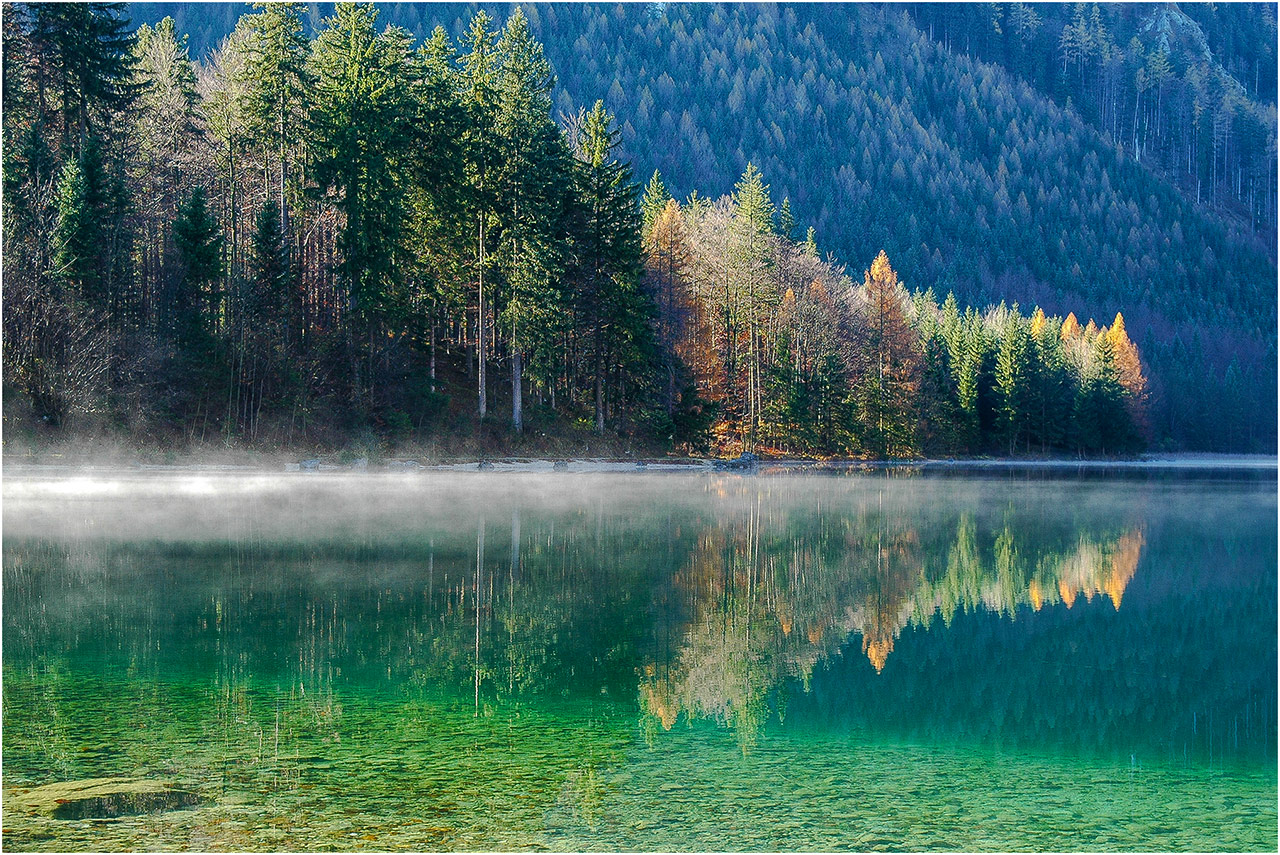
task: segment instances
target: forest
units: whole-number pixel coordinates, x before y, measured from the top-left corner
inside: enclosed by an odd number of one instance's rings
[[[337,4],[326,17],[303,4],[187,8],[187,17],[235,9],[229,31],[198,59],[175,18],[120,4],[4,5],[4,419],[11,436],[111,432],[161,446],[219,443],[256,447],[422,447],[487,452],[580,449],[894,457],[990,454],[1118,454],[1149,448],[1274,449],[1275,347],[1274,174],[1274,99],[1267,114],[1254,93],[1237,93],[1220,151],[1209,141],[1209,193],[1194,199],[1177,165],[1195,140],[1174,141],[1162,93],[1135,152],[1113,140],[1133,130],[1089,101],[1079,112],[998,67],[953,52],[929,24],[930,9],[851,8],[846,31],[818,35],[802,7],[507,7],[389,6]],[[722,110],[716,146],[741,141],[730,156],[713,147],[705,118],[658,109],[661,102]],[[701,71],[651,73],[686,62],[689,42],[705,59]],[[1095,71],[1064,60],[1068,89]],[[747,102],[772,128],[739,117]]]

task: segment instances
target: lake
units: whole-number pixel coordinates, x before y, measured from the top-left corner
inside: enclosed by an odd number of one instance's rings
[[[11,850],[231,849],[236,850],[1277,850],[1277,504],[1275,472],[934,472],[906,468],[874,473],[420,473],[386,474],[159,472],[7,473],[4,482],[3,629],[4,848]],[[111,776],[169,782],[199,797],[196,805],[129,816],[59,819],[21,805],[37,786]]]

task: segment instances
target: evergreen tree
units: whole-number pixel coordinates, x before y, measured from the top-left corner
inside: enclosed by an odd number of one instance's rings
[[[289,210],[286,197],[291,151],[297,147],[303,126],[303,111],[311,82],[308,61],[310,44],[304,32],[302,17],[305,7],[300,3],[284,2],[254,3],[257,13],[246,16],[245,61],[242,71],[245,130],[276,163],[276,192],[281,226],[287,247],[289,230]]]
[[[500,165],[500,154],[495,126],[497,109],[496,75],[497,71],[496,44],[499,34],[490,30],[491,18],[482,10],[474,16],[464,40],[467,51],[461,58],[460,90],[466,117],[462,146],[468,187],[467,200],[467,218],[474,226],[475,243],[474,270],[477,299],[475,354],[478,364],[478,414],[483,419],[487,414],[487,375],[489,314],[491,310],[486,303],[485,279],[486,267],[486,232],[495,216],[496,200],[496,171]]]
[[[311,72],[315,80],[311,121],[311,143],[315,158],[314,176],[319,188],[336,192],[336,204],[344,219],[338,245],[342,256],[337,271],[347,290],[347,340],[353,397],[357,408],[367,405],[372,391],[376,326],[404,310],[396,268],[404,263],[404,242],[408,200],[403,178],[410,152],[412,106],[406,65],[410,38],[405,31],[390,27],[379,35],[375,29],[377,12],[372,6],[341,3],[318,36],[311,57]],[[361,356],[368,365],[362,371]]]
[[[818,251],[815,238],[815,228],[809,227],[806,232],[806,236],[803,247],[806,254],[813,258],[818,258]]]
[[[789,197],[785,197],[779,210],[779,218],[778,232],[785,240],[790,241],[794,240],[794,232],[796,227],[796,223],[791,208]]]
[[[68,157],[79,155],[92,131],[102,129],[131,106],[138,93],[138,85],[133,79],[134,41],[124,3],[43,3],[31,5],[31,39],[39,72],[40,97],[43,103],[46,86],[55,89],[61,107],[62,147]]]
[[[643,194],[641,203],[642,213],[642,230],[646,241],[651,233],[654,226],[672,198],[664,183],[658,170],[655,170]]]
[[[223,239],[217,224],[209,210],[204,189],[197,186],[179,210],[179,215],[173,226],[174,242],[178,252],[180,271],[171,311],[173,320],[172,333],[179,352],[197,359],[204,355],[203,350],[211,344],[215,320],[213,310],[217,296],[214,289],[222,274],[222,255]]]
[[[57,189],[57,217],[52,249],[53,270],[57,281],[74,297],[96,304],[101,303],[101,278],[100,249],[102,241],[100,199],[101,177],[96,157],[89,154],[68,162],[62,170]]]
[[[605,385],[610,369],[616,367],[625,374],[645,358],[644,348],[648,331],[647,304],[638,286],[640,259],[640,217],[630,167],[615,157],[619,137],[612,115],[607,112],[602,101],[597,101],[590,112],[582,114],[576,154],[576,187],[582,213],[575,262],[575,311],[589,338],[585,348],[593,370],[595,432],[603,433],[606,421]]]
[[[268,333],[270,338],[287,347],[289,336],[289,320],[291,312],[291,298],[290,291],[292,280],[288,251],[286,247],[278,208],[272,204],[266,204],[260,210],[256,218],[251,245],[251,279],[250,298],[246,303],[246,316],[251,327]]]
[[[1050,321],[1038,307],[1032,318],[1030,330],[1036,381],[1032,387],[1029,410],[1031,439],[1040,445],[1042,453],[1052,447],[1062,447],[1066,441],[1066,428],[1070,421],[1071,405],[1070,379],[1060,334],[1061,322],[1055,318]]]
[[[1027,417],[1026,401],[1029,383],[1028,334],[1016,310],[1006,325],[996,359],[995,375],[996,418],[995,433],[1011,455],[1015,452],[1018,441],[1024,436]]]
[[[729,260],[730,268],[726,282],[727,292],[725,296],[726,342],[725,362],[731,401],[735,390],[741,390],[738,410],[744,422],[739,428],[744,450],[754,450],[757,441],[761,407],[762,371],[764,343],[762,334],[772,302],[772,237],[774,209],[767,185],[758,169],[751,162],[735,187],[732,226],[733,243]],[[740,335],[746,334],[745,354],[740,353]],[[737,376],[745,370],[745,377]]]
[[[519,10],[509,19],[496,46],[498,71],[496,84],[497,104],[495,123],[500,156],[497,178],[497,203],[502,212],[502,240],[498,255],[507,286],[501,320],[508,333],[512,378],[512,423],[517,433],[523,429],[522,402],[523,360],[528,351],[545,348],[557,337],[562,299],[556,287],[559,259],[557,242],[564,214],[560,207],[569,171],[569,154],[561,135],[550,116],[551,94],[556,81],[539,43],[532,37],[524,14]]]

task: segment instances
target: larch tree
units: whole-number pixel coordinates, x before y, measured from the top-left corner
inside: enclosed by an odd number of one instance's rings
[[[904,308],[904,293],[883,249],[865,273],[863,286],[856,294],[855,323],[852,348],[852,385],[856,416],[864,448],[881,457],[911,455],[917,450],[915,406],[919,379],[920,357],[918,337],[909,325]]]
[[[138,189],[154,203],[139,212],[139,259],[142,289],[147,298],[167,299],[167,291],[173,287],[173,268],[175,264],[173,237],[170,231],[190,182],[190,173],[202,167],[196,72],[189,58],[185,37],[178,37],[172,17],[164,19],[153,28],[144,25],[137,30],[135,69],[141,92],[134,131],[137,152],[132,173]]]
[[[697,321],[688,279],[693,258],[683,215],[678,202],[668,197],[660,213],[656,216],[647,233],[645,263],[650,292],[657,306],[658,342],[662,350],[666,379],[665,408],[669,416],[675,411],[678,379],[681,367],[690,363],[693,349],[688,340],[696,327]]]
[[[1113,350],[1118,381],[1125,392],[1126,407],[1133,424],[1140,432],[1145,433],[1150,429],[1146,413],[1147,395],[1147,380],[1138,350],[1129,337],[1125,325],[1123,315],[1118,312],[1112,324],[1105,332]]]

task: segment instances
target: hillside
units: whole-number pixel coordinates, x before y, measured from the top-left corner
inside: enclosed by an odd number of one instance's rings
[[[529,6],[528,18],[558,76],[555,110],[567,115],[601,97],[618,118],[624,153],[641,179],[658,169],[674,195],[714,197],[729,190],[750,161],[760,168],[778,200],[788,198],[801,230],[812,225],[821,251],[858,270],[884,248],[910,287],[955,292],[963,305],[1012,302],[1107,320],[1120,309],[1152,372],[1152,425],[1176,444],[1194,448],[1268,448],[1274,444],[1276,286],[1274,173],[1257,177],[1252,224],[1223,191],[1215,210],[1204,187],[1201,205],[1149,153],[1156,146],[1143,137],[1138,160],[1123,142],[1127,129],[1104,135],[1091,105],[1072,97],[1075,65],[1064,75],[1060,33],[1074,21],[1070,7],[1036,6],[1041,20],[1031,39],[982,38],[978,6],[849,7],[758,6],[563,4]],[[1230,141],[1241,173],[1275,161],[1274,61],[1241,33],[1265,24],[1255,7],[1220,12],[1192,6],[1173,22],[1201,38],[1215,74],[1255,72],[1236,109],[1238,132]],[[389,4],[384,18],[422,36],[438,23],[455,35],[463,32],[475,5]],[[1101,20],[1115,43],[1131,32],[1155,46],[1170,43],[1170,14],[1103,6]],[[178,26],[211,37],[230,22],[235,6],[158,4],[145,8],[146,18],[177,12]],[[1191,68],[1178,30],[1169,49],[1178,81]],[[1112,115],[1126,115],[1140,105],[1120,87],[1110,94]],[[1165,112],[1172,117],[1175,93],[1171,82]],[[314,22],[328,9],[322,4],[310,7]],[[512,7],[494,5],[499,20]]]

